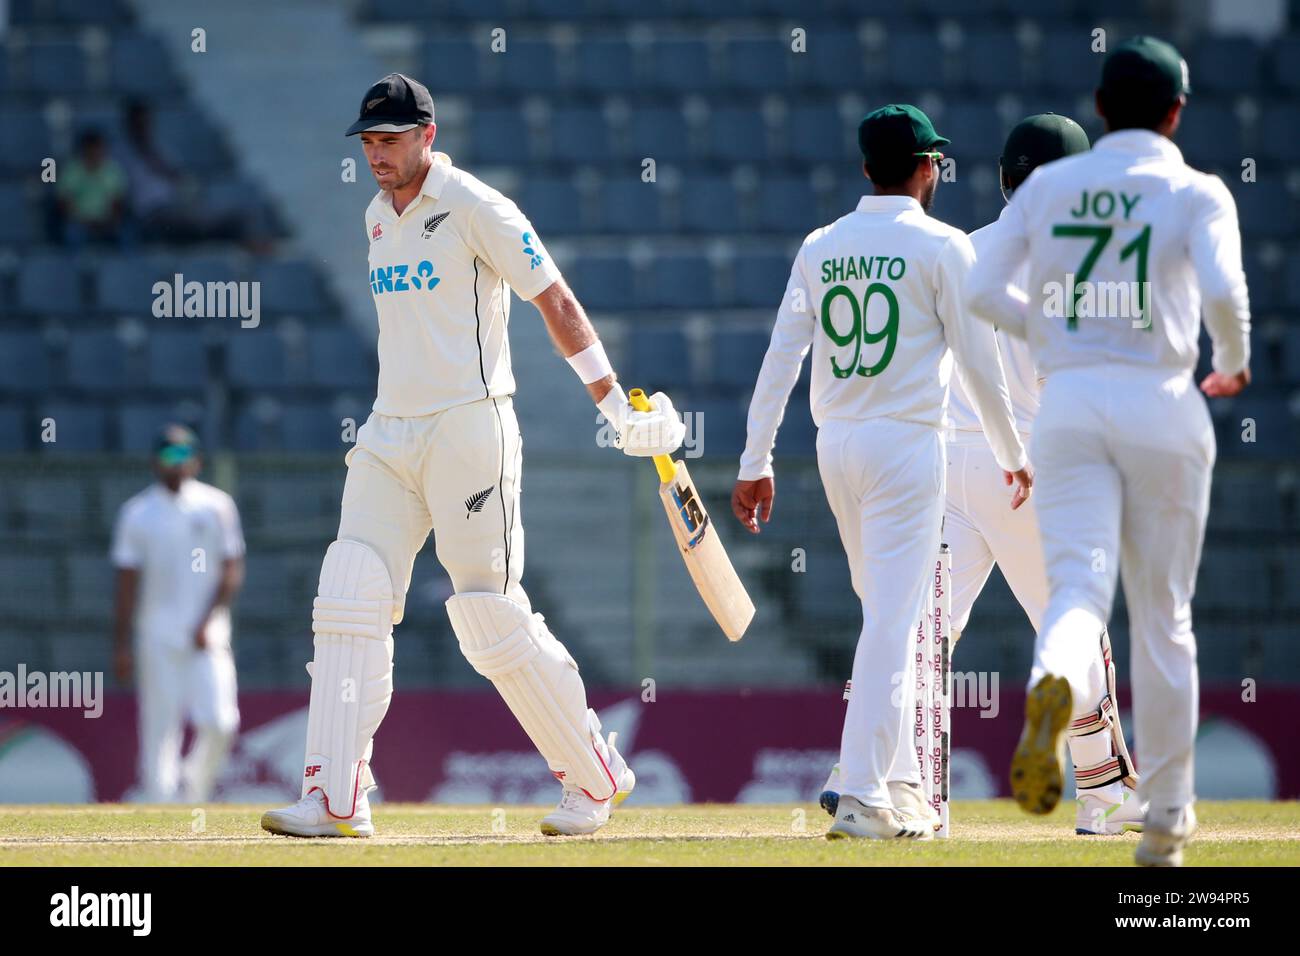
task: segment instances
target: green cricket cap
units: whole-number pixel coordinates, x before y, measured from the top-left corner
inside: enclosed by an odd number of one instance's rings
[[[1106,57],[1103,64],[1100,88],[1104,93],[1155,105],[1171,104],[1181,95],[1191,92],[1187,63],[1174,46],[1160,39],[1147,36],[1136,36],[1117,45]]]
[[[951,141],[936,132],[930,119],[924,112],[914,106],[906,104],[890,104],[867,114],[861,122],[858,131],[858,140],[864,161],[869,166],[896,166],[918,153],[948,145]]]
[[[174,467],[186,463],[202,451],[198,438],[192,430],[180,424],[169,424],[161,430],[155,442],[155,458],[166,467]]]
[[[1004,172],[1018,176],[1021,180],[1040,165],[1071,155],[1088,151],[1090,147],[1088,136],[1081,126],[1070,118],[1050,112],[1028,116],[1017,123],[1008,136],[1000,160],[1001,167]]]

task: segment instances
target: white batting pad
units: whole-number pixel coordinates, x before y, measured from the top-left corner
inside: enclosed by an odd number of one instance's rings
[[[394,602],[391,581],[384,562],[368,546],[348,539],[331,543],[322,566],[318,595],[313,605],[314,660],[309,668],[312,680],[302,796],[318,788],[323,791],[330,814],[345,819],[354,814],[358,788],[372,785],[368,769],[373,736],[388,709],[392,694],[392,618]]]
[[[452,596],[445,604],[463,654],[479,674],[491,680],[554,774],[568,787],[578,787],[594,800],[610,800],[618,789],[607,763],[605,744],[598,731],[599,725],[590,721],[584,687],[576,663],[545,625],[541,614],[533,614],[517,602],[500,594],[466,592]]]

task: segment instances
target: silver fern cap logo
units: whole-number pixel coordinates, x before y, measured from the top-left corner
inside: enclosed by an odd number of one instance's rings
[[[467,509],[467,521],[471,514],[480,513],[494,490],[495,485],[487,488],[465,499],[465,505]]]

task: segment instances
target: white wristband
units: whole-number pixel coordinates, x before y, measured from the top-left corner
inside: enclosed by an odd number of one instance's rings
[[[613,374],[613,370],[601,342],[598,340],[587,348],[565,359],[577,374],[584,385],[591,384]]]

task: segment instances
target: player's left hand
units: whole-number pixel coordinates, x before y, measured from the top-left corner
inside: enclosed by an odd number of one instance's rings
[[[1017,486],[1011,501],[1011,509],[1016,510],[1028,500],[1032,493],[1032,488],[1034,480],[1034,472],[1031,464],[1027,462],[1025,467],[1018,471],[1012,472],[1004,471],[1004,484],[1009,485],[1015,482]]]
[[[752,533],[760,533],[759,518],[765,523],[769,521],[774,501],[774,480],[770,476],[753,480],[737,480],[733,490],[732,501],[733,512],[739,521]]]
[[[1233,376],[1225,376],[1217,372],[1211,372],[1202,382],[1200,388],[1207,397],[1232,397],[1239,394],[1250,384],[1251,378],[1249,367]]]
[[[193,637],[194,647],[199,650],[204,650],[207,648],[206,627],[206,620],[197,628]]]

